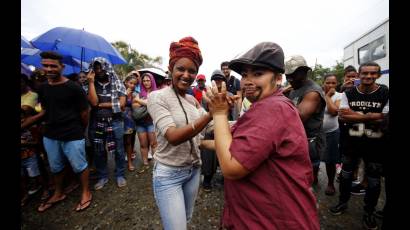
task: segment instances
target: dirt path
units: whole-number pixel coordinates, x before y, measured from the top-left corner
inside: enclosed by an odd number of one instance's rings
[[[78,213],[73,210],[79,200],[80,189],[76,190],[69,195],[67,199],[44,213],[38,213],[36,209],[40,203],[38,195],[33,198],[26,206],[22,208],[22,229],[89,229],[93,230],[102,229],[162,229],[159,213],[154,200],[152,189],[152,174],[150,171],[139,174],[135,172],[127,172],[126,176],[128,185],[121,189],[117,187],[113,178],[112,162],[111,161],[110,181],[101,191],[93,191],[93,201],[91,206],[86,211]],[[349,208],[347,212],[340,216],[332,216],[327,210],[329,206],[334,204],[337,200],[337,196],[325,196],[324,192],[326,181],[326,177],[323,163],[319,175],[321,188],[318,192],[320,222],[322,230],[329,229],[335,230],[342,229],[361,229],[361,221],[363,196],[353,196],[349,203]],[[218,229],[223,205],[223,187],[220,182],[223,177],[218,173],[213,180],[214,189],[209,194],[200,189],[196,203],[192,221],[189,226],[190,229]],[[383,206],[384,202],[384,192],[382,192],[378,206],[379,210]],[[92,186],[95,181],[91,181]]]

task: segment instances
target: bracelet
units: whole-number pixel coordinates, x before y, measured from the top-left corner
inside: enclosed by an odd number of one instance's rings
[[[195,131],[195,127],[194,123],[191,123],[192,129],[194,131]]]

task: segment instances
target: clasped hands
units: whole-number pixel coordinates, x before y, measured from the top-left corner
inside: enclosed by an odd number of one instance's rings
[[[239,99],[239,95],[228,96],[228,95],[225,82],[222,82],[222,85],[220,91],[219,91],[217,86],[216,85],[215,81],[212,81],[212,87],[206,86],[207,89],[203,96],[205,99],[208,105],[209,110],[212,115],[228,115],[230,107],[234,107],[235,101]]]

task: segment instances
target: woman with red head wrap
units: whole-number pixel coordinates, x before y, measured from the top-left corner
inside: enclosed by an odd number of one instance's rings
[[[153,120],[156,132],[158,146],[154,155],[155,161],[153,172],[153,189],[157,205],[159,209],[164,229],[186,229],[187,225],[192,216],[194,205],[200,182],[200,169],[201,161],[199,147],[200,141],[199,134],[207,125],[212,120],[212,116],[201,107],[194,97],[186,93],[195,79],[202,61],[201,51],[198,46],[198,42],[193,37],[186,37],[177,42],[171,43],[170,50],[169,71],[172,78],[172,86],[155,91],[151,93],[148,99],[148,110]]]

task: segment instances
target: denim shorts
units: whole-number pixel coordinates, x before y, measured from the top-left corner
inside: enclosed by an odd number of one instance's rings
[[[37,156],[36,154],[32,155],[32,156],[21,160],[21,176],[25,176],[26,174],[26,172],[29,177],[36,177],[40,175],[40,171],[38,165],[38,161]]]
[[[152,123],[148,124],[145,124],[141,123],[136,125],[136,130],[138,133],[142,133],[147,132],[147,133],[152,132],[154,132],[154,125]]]
[[[68,160],[75,173],[80,173],[88,167],[88,163],[86,159],[85,144],[85,139],[69,141],[61,141],[48,138],[44,136],[43,141],[45,150],[46,150],[51,172],[54,173],[58,173],[62,171],[65,167],[66,159]]]

